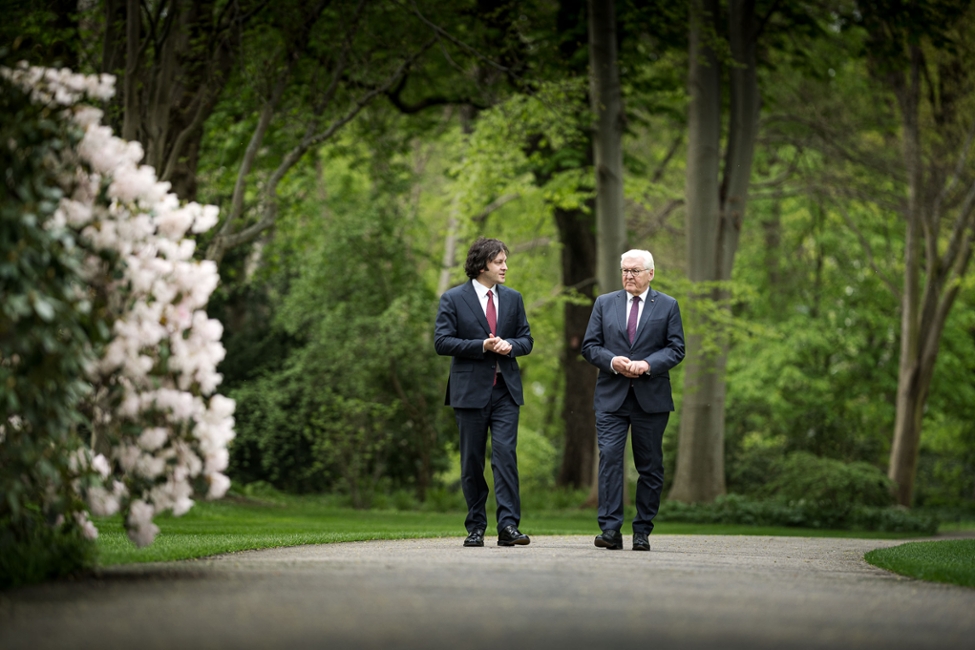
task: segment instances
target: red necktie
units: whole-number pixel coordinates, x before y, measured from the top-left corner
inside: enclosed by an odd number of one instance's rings
[[[640,297],[636,296],[632,299],[632,304],[628,320],[627,329],[630,343],[632,344],[635,338],[639,311],[639,305]]]
[[[490,332],[492,337],[496,335],[496,323],[497,319],[496,310],[493,299],[493,291],[489,290],[487,297],[486,317],[488,322]]]
[[[489,290],[487,297],[486,317],[488,322],[490,333],[492,337],[496,336],[497,328],[496,326],[497,322],[497,317],[496,310],[493,299],[493,291]],[[496,367],[493,384],[494,386],[497,380]]]

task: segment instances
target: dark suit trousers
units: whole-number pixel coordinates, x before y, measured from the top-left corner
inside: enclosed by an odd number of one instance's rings
[[[662,448],[662,439],[670,413],[646,413],[641,408],[631,388],[620,409],[614,412],[596,411],[597,440],[599,451],[599,467],[598,472],[599,490],[598,521],[601,530],[620,530],[623,522],[623,495],[625,448],[628,430],[632,427],[632,442],[634,462],[639,476],[635,495],[636,516],[633,522],[633,531],[650,534],[654,526],[653,520],[659,509],[664,476]]]
[[[497,384],[493,387],[491,400],[486,407],[478,409],[454,408],[460,436],[461,484],[468,508],[468,513],[465,524],[469,532],[475,529],[487,530],[487,520],[485,506],[489,490],[484,475],[487,435],[490,428],[492,447],[492,465],[497,506],[497,521],[499,531],[509,525],[519,526],[520,520],[520,500],[516,450],[519,415],[519,408],[511,396],[503,379],[499,374]]]

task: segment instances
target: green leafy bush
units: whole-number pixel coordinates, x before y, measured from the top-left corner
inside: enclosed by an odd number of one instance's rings
[[[75,574],[80,570],[94,565],[96,558],[96,547],[93,541],[85,538],[77,526],[52,526],[37,512],[17,517],[16,521],[9,517],[0,519],[0,590]]]
[[[831,511],[844,512],[857,506],[882,507],[893,505],[892,482],[877,467],[863,462],[845,463],[839,460],[819,457],[807,452],[797,452],[789,455],[778,464],[773,478],[766,483],[765,496],[778,498],[791,502],[805,501]]]
[[[717,499],[712,504],[689,504],[673,501],[666,501],[662,504],[659,516],[661,521],[671,522],[754,525],[759,526],[779,526],[827,529],[861,530],[895,532],[913,532],[921,534],[935,534],[939,522],[935,516],[894,507],[882,507],[859,505],[838,509],[823,501],[815,502],[805,500],[789,501],[780,498],[757,500],[737,495],[726,495]]]
[[[937,530],[938,519],[931,515],[892,507],[891,482],[877,467],[863,462],[845,463],[836,459],[822,458],[807,452],[795,452],[777,461],[770,461],[767,453],[761,455],[762,463],[768,473],[765,484],[751,495],[727,495],[710,504],[687,504],[669,501],[662,506],[660,516],[665,521],[843,529],[933,534]]]
[[[0,382],[0,584],[11,585],[77,570],[91,562],[92,545],[79,537],[74,513],[81,513],[85,507],[70,484],[79,474],[69,461],[82,443],[77,431],[85,423],[77,407],[89,389],[83,378],[85,364],[93,358],[89,342],[99,336],[98,321],[82,288],[79,244],[70,232],[44,227],[59,205],[63,175],[72,173],[60,152],[75,145],[81,135],[62,120],[53,119],[48,110],[32,104],[24,92],[0,78],[0,169],[5,170],[0,189]]]
[[[520,425],[518,433],[517,453],[520,485],[520,491],[523,496],[530,493],[538,493],[550,490],[554,485],[554,479],[557,467],[558,457],[558,452],[549,440],[532,430]]]

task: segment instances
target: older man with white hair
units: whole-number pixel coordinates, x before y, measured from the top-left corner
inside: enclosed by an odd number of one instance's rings
[[[627,435],[631,428],[634,461],[639,477],[635,494],[636,516],[633,522],[633,550],[650,551],[649,537],[660,503],[664,474],[662,448],[662,437],[674,406],[669,373],[684,357],[684,339],[680,311],[676,299],[650,288],[654,275],[653,256],[647,250],[630,250],[621,256],[621,272],[623,289],[599,296],[595,302],[582,347],[583,356],[599,370],[594,396],[599,457],[598,479],[599,485],[598,523],[602,533],[595,538],[596,547],[622,550],[624,459]]]

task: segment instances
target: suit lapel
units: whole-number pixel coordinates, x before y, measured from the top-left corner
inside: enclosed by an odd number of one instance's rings
[[[506,291],[502,285],[496,285],[495,288],[497,291],[497,300],[496,309],[498,318],[496,335],[501,338],[504,338],[503,333],[509,332],[508,323],[511,314],[510,303]]]
[[[490,334],[488,323],[485,315],[482,309],[476,292],[471,281],[466,284],[462,294],[464,299],[476,321],[480,324],[486,333]]]
[[[627,325],[627,320],[628,316],[626,312],[627,298],[627,293],[624,289],[616,293],[614,308],[614,312],[617,319],[617,325],[623,337],[624,341],[628,342]]]
[[[641,339],[647,329],[646,325],[650,319],[652,311],[655,307],[655,300],[657,292],[651,288],[647,295],[646,302],[641,315],[637,332],[634,342],[634,346]]]

